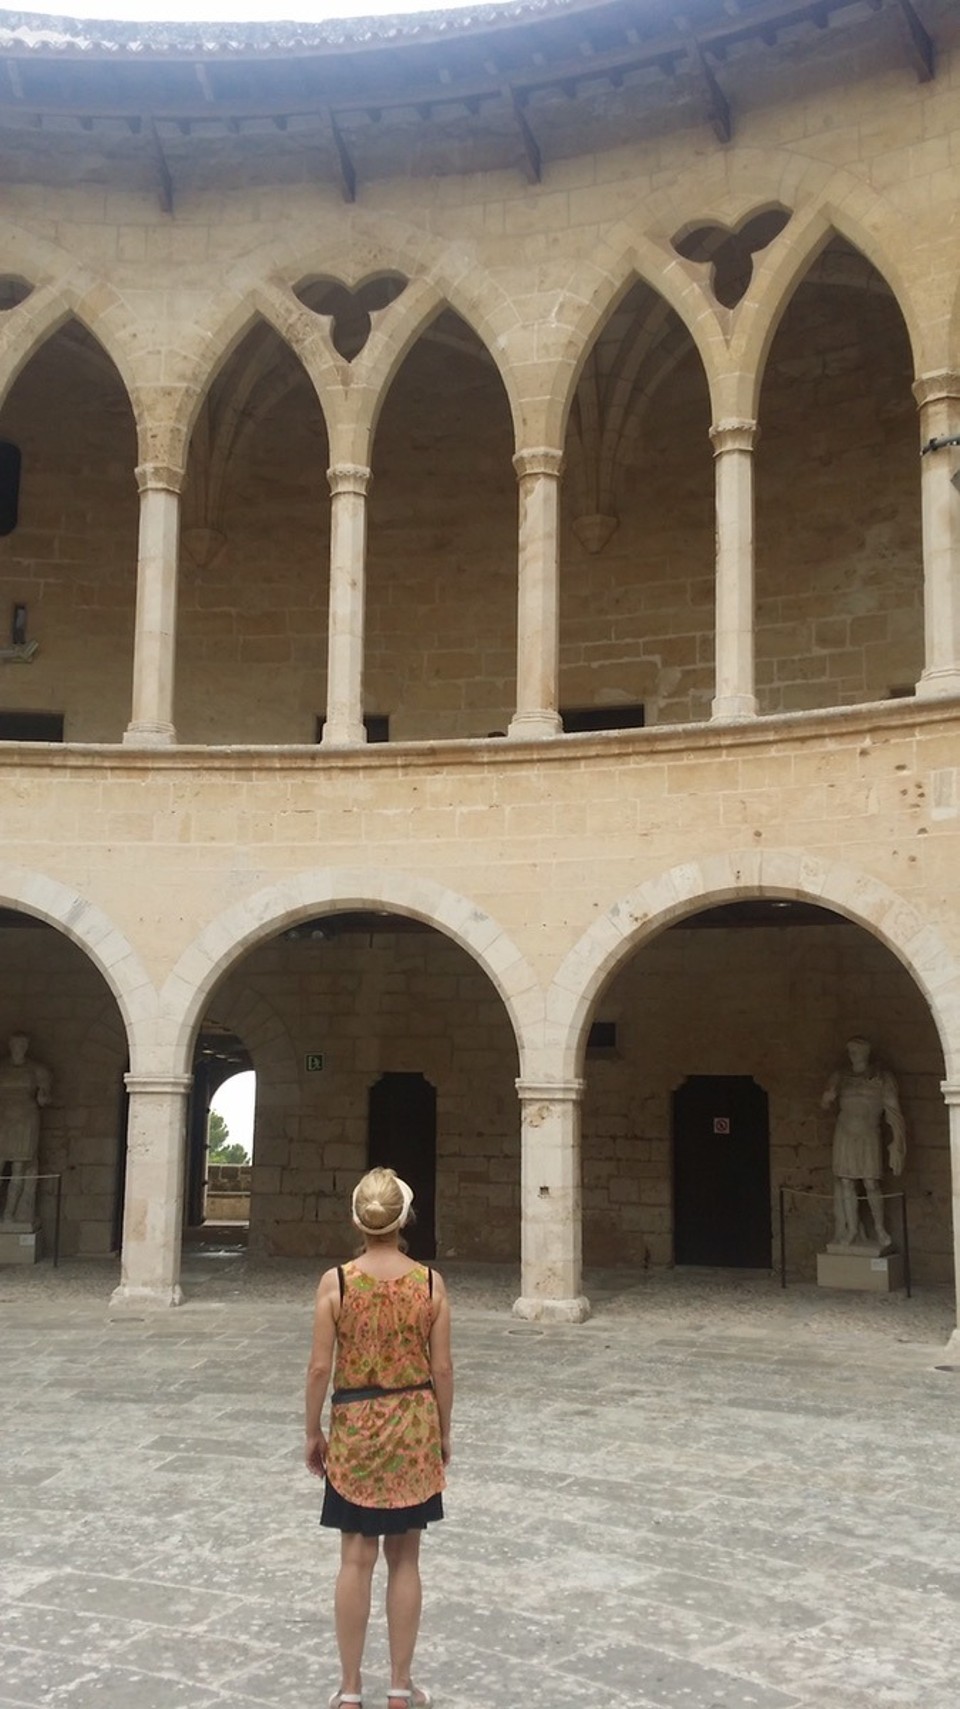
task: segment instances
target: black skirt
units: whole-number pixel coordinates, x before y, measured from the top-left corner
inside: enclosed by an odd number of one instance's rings
[[[375,1537],[401,1534],[411,1530],[425,1530],[428,1524],[440,1521],[444,1517],[442,1496],[438,1493],[424,1501],[410,1506],[391,1508],[361,1506],[343,1498],[327,1478],[320,1521],[321,1526],[349,1533]]]

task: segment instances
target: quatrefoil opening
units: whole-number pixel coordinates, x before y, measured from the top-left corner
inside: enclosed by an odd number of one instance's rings
[[[312,275],[302,280],[294,289],[299,302],[315,313],[331,320],[331,340],[337,352],[345,361],[352,362],[365,347],[372,329],[371,315],[387,307],[398,298],[408,284],[407,278],[401,274],[385,273],[365,282],[354,290],[328,277]]]
[[[733,228],[717,223],[702,224],[683,229],[673,237],[672,246],[684,259],[711,266],[710,283],[715,298],[722,306],[732,309],[741,301],[749,287],[753,272],[753,255],[767,247],[782,231],[791,217],[790,211],[781,206],[772,206],[750,215]]]

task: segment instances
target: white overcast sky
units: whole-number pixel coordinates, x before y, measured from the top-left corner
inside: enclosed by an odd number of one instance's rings
[[[396,0],[33,0],[24,0],[22,11],[51,16],[116,20],[192,22],[284,21],[315,22],[338,18],[442,10],[472,4],[473,0]]]

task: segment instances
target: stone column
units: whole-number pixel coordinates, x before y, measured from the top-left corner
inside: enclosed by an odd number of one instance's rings
[[[942,1091],[948,1108],[952,1199],[952,1230],[957,1308],[957,1323],[948,1343],[949,1351],[955,1355],[960,1364],[960,1083],[943,1082]]]
[[[513,460],[519,483],[517,705],[507,733],[514,738],[544,737],[556,734],[562,728],[558,708],[559,627],[559,499],[563,452],[543,447],[519,452]]]
[[[182,1303],[179,1281],[182,1234],[184,1169],[187,1102],[193,1083],[190,1075],[154,1076],[126,1074],[125,1082],[129,1095],[126,1178],[121,1261],[121,1282],[111,1298],[113,1306],[144,1305],[169,1307]]]
[[[516,1081],[521,1104],[521,1243],[522,1263],[521,1294],[514,1304],[514,1314],[525,1319],[559,1322],[582,1322],[590,1313],[589,1301],[582,1295],[582,1205],[580,1163],[580,1102],[584,1084],[581,1079],[557,1084]]]
[[[960,478],[960,446],[926,450],[921,458],[921,499],[924,575],[925,664],[916,690],[919,698],[960,694],[960,491],[953,481]],[[960,435],[960,374],[942,373],[919,378],[913,388],[919,407],[921,448],[929,446],[931,441]]]
[[[327,704],[322,741],[324,745],[360,744],[367,740],[363,719],[363,682],[365,630],[365,571],[367,520],[367,493],[372,476],[369,467],[341,463],[327,470],[331,494],[331,524]]]
[[[756,716],[754,657],[754,504],[753,453],[758,434],[756,422],[727,421],[710,428],[715,460],[716,549],[716,691],[711,714],[717,720],[747,719]]]
[[[137,466],[136,475],[140,497],[140,513],[131,720],[124,735],[124,742],[144,746],[163,746],[177,741],[173,718],[180,511],[180,491],[184,471],[170,466],[148,463]]]

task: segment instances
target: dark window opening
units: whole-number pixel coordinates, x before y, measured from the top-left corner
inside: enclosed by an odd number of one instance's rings
[[[644,727],[645,711],[643,703],[609,707],[559,708],[564,733],[580,733]]]
[[[64,742],[64,713],[59,713],[0,711],[0,740],[20,742]]]
[[[368,743],[388,743],[390,738],[389,731],[390,718],[388,714],[363,714],[363,721]],[[326,720],[325,716],[318,715],[316,719],[315,734],[315,740],[318,744],[322,738]]]
[[[588,1035],[586,1048],[588,1056],[615,1052],[617,1047],[617,1023],[613,1021],[595,1021],[591,1025]]]

